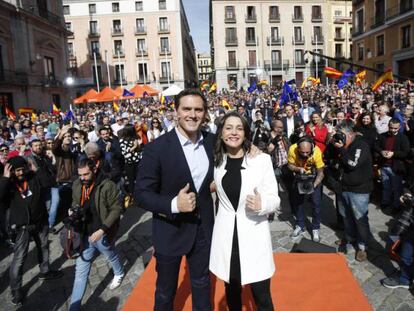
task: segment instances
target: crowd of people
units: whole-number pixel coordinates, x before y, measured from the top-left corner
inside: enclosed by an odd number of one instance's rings
[[[250,92],[242,90],[234,92],[203,93],[195,90],[185,90],[169,103],[150,97],[121,103],[115,111],[113,104],[78,105],[70,116],[39,111],[32,115],[20,115],[17,119],[3,118],[0,122],[0,166],[1,238],[13,249],[14,257],[10,269],[10,286],[13,304],[21,304],[23,300],[22,283],[23,267],[31,238],[35,241],[38,250],[41,280],[60,278],[62,273],[49,268],[47,234],[56,234],[56,224],[68,215],[73,220],[81,210],[82,251],[76,262],[76,270],[70,310],[80,310],[92,261],[101,252],[112,265],[114,276],[109,288],[114,289],[121,285],[124,274],[114,243],[122,212],[130,206],[139,206],[153,212],[153,238],[158,271],[156,305],[159,310],[171,310],[176,288],[176,281],[181,256],[186,255],[190,265],[193,301],[202,310],[210,310],[208,269],[226,282],[227,301],[231,310],[241,310],[240,285],[251,284],[256,304],[263,310],[273,310],[269,289],[271,276],[275,270],[272,257],[255,258],[245,252],[246,247],[263,247],[262,254],[272,250],[267,222],[274,218],[280,203],[278,191],[286,192],[295,222],[291,237],[296,240],[309,230],[314,241],[321,242],[320,230],[323,187],[334,193],[337,218],[336,229],[345,233],[336,245],[341,252],[348,252],[355,248],[357,261],[367,261],[371,237],[368,204],[378,195],[381,210],[395,218],[397,225],[390,233],[391,240],[400,240],[400,276],[383,279],[383,285],[392,288],[411,286],[414,275],[414,221],[412,195],[414,180],[414,86],[408,83],[387,83],[374,93],[368,86],[351,84],[340,90],[335,84],[296,88],[299,99],[281,104],[282,84]],[[258,259],[264,265],[251,277],[247,271]],[[312,222],[308,226],[304,210],[309,201],[312,209]],[[219,203],[214,209],[210,191],[216,191]],[[264,224],[260,229],[249,222]]]

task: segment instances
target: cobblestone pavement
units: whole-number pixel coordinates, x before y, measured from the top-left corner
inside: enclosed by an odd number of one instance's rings
[[[151,232],[151,215],[139,209],[129,209],[123,216],[117,242],[117,247],[126,270],[126,276],[120,288],[112,291],[107,288],[113,277],[112,271],[104,258],[100,256],[94,261],[89,279],[88,288],[83,300],[83,310],[120,310],[122,306],[138,280],[151,256],[152,251]],[[392,220],[371,203],[369,219],[374,238],[371,244],[367,261],[361,264],[354,259],[355,253],[346,254],[349,266],[369,300],[374,310],[381,311],[403,311],[414,310],[414,292],[402,289],[390,290],[381,286],[379,281],[386,275],[391,275],[397,272],[395,263],[390,261],[384,249],[388,228]],[[57,235],[50,235],[50,261],[53,269],[62,269],[64,277],[58,280],[42,281],[38,279],[39,270],[37,265],[36,252],[32,242],[25,266],[25,272],[23,280],[24,288],[27,297],[21,310],[67,310],[74,277],[74,261],[63,258]],[[289,252],[294,243],[289,236],[292,231],[292,219],[287,205],[283,203],[283,212],[279,219],[271,223],[271,230],[274,252]],[[10,291],[8,287],[8,267],[12,258],[10,250],[1,245],[0,250],[0,310],[17,310],[10,302]],[[333,197],[325,194],[323,200],[321,233],[322,243],[333,246],[339,235],[331,228],[335,218],[335,211],[333,205]],[[284,194],[281,193],[282,202],[286,202]],[[59,230],[62,225],[56,226]],[[306,233],[306,237],[311,237]]]

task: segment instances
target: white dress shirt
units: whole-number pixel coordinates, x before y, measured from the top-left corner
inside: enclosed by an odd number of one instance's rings
[[[294,130],[294,117],[292,116],[291,118],[287,117],[286,119],[287,123],[287,136],[288,138],[293,134]]]

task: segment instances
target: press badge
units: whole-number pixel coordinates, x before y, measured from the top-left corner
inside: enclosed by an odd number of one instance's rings
[[[22,198],[25,199],[31,196],[32,196],[32,193],[29,188],[25,193],[21,193]]]

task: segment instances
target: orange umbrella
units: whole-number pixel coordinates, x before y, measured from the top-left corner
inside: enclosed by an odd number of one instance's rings
[[[76,104],[80,104],[86,102],[94,102],[96,101],[96,97],[98,94],[98,92],[93,89],[91,89],[86,92],[86,93],[79,97],[73,100],[73,103]]]
[[[107,86],[96,96],[96,102],[111,102],[119,99],[120,96],[112,89]]]
[[[123,89],[120,85],[119,87],[118,87],[113,91],[120,97],[121,97],[123,93]]]
[[[136,84],[131,90],[130,88],[130,92],[134,93],[136,95],[133,97],[138,98],[142,98],[145,91],[144,87],[138,84]]]
[[[144,85],[143,87],[146,92],[147,92],[149,96],[155,96],[159,94],[161,92],[153,88],[149,85]]]

